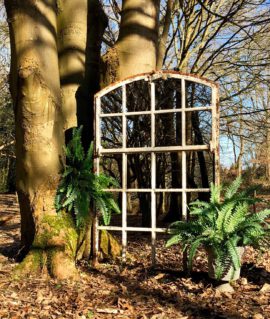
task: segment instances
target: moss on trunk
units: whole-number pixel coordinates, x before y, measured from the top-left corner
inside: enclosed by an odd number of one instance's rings
[[[76,251],[78,236],[73,219],[67,214],[63,212],[59,214],[51,216],[44,216],[38,224],[39,226],[31,248],[29,252],[20,265],[15,270],[15,274],[19,276],[25,276],[33,274],[48,274],[59,279],[75,279],[78,277],[78,273],[75,267],[75,263],[74,263]]]
[[[102,230],[101,232],[100,243],[100,249],[102,253],[105,258],[111,257],[114,259],[115,259],[120,256],[121,256],[121,247],[116,238],[106,230]]]

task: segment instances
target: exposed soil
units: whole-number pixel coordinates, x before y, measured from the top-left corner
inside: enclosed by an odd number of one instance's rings
[[[61,282],[44,277],[19,280],[12,277],[12,270],[16,265],[15,258],[19,245],[19,213],[15,195],[0,195],[0,318],[26,318],[30,319],[41,318],[79,318],[96,319],[101,318],[162,319],[223,318],[251,318],[255,319],[270,318],[270,252],[262,255],[250,248],[246,249],[242,271],[242,278],[233,284],[235,292],[221,292],[216,289],[216,283],[207,278],[207,265],[205,252],[201,251],[197,256],[191,276],[184,275],[181,269],[182,256],[178,246],[168,249],[163,248],[165,240],[161,235],[158,239],[157,264],[156,268],[151,267],[150,256],[151,252],[149,236],[142,234],[134,234],[129,237],[129,250],[130,254],[126,265],[110,261],[101,264],[95,271],[85,262],[78,265],[81,277],[80,282]]]

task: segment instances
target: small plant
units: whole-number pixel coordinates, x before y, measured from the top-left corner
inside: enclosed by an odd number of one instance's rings
[[[222,193],[222,187],[211,184],[211,193],[210,202],[198,201],[190,203],[190,214],[194,218],[187,222],[178,221],[170,225],[169,232],[172,236],[167,242],[166,246],[168,247],[174,244],[181,243],[184,250],[188,250],[188,266],[191,270],[194,256],[198,248],[202,246],[210,253],[214,256],[214,274],[216,279],[220,279],[225,276],[232,265],[234,271],[239,271],[241,264],[241,260],[238,248],[249,245],[257,248],[268,242],[269,236],[269,224],[265,219],[270,216],[270,209],[264,210],[258,213],[252,213],[249,209],[251,204],[254,204],[257,200],[251,197],[251,189],[240,192],[238,192],[242,180],[238,178],[228,187]]]
[[[108,225],[110,222],[112,212],[119,213],[121,212],[111,193],[104,190],[107,189],[111,186],[117,186],[118,184],[116,180],[103,174],[97,175],[93,173],[93,144],[92,142],[87,153],[85,154],[81,141],[81,137],[82,127],[73,129],[72,138],[71,140],[64,149],[66,157],[66,164],[63,164],[63,169],[61,178],[55,200],[55,206],[57,211],[60,211],[64,209],[68,212],[73,213],[78,227],[83,226],[89,216],[90,207],[94,204],[96,208],[102,215],[104,224]]]

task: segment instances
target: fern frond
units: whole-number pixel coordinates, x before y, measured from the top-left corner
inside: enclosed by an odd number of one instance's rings
[[[216,227],[218,231],[220,231],[224,229],[224,225],[226,218],[227,220],[232,213],[235,205],[235,203],[231,201],[229,202],[222,206],[223,207],[219,210],[217,219],[216,220]]]
[[[93,142],[91,142],[90,146],[87,153],[86,154],[85,159],[83,163],[83,169],[87,171],[92,171],[93,169]]]
[[[229,239],[226,243],[227,251],[228,249],[228,254],[232,262],[233,266],[235,270],[239,268],[241,265],[240,257],[235,244],[233,241],[234,240]]]
[[[264,210],[253,214],[254,218],[254,220],[258,220],[262,222],[267,218],[270,217],[270,209],[266,209]],[[251,218],[252,220],[252,217]]]
[[[214,249],[214,264],[215,278],[218,280],[220,280],[224,275],[229,268],[228,261],[228,256],[226,251],[222,250],[218,247],[217,247],[215,248]]]
[[[242,181],[241,177],[239,177],[235,179],[231,185],[226,188],[226,191],[224,196],[225,200],[227,199],[231,199],[237,192],[239,188],[241,185]]]
[[[198,238],[194,241],[191,244],[189,249],[188,266],[189,270],[192,270],[193,259],[196,253],[196,252],[198,249],[202,244],[204,240],[204,237],[200,237]]]
[[[117,185],[117,181],[112,178],[102,174],[98,176],[93,173],[93,144],[92,142],[87,153],[85,154],[81,140],[82,126],[81,127],[73,130],[71,140],[64,149],[67,162],[64,166],[62,172],[62,177],[56,194],[55,203],[56,210],[59,211],[64,208],[75,216],[77,226],[82,225],[88,217],[89,213],[90,204],[95,202],[101,213],[105,224],[108,225],[110,222],[112,212],[120,213],[120,209],[110,193],[104,191],[103,189],[108,188],[112,185]]]
[[[105,226],[109,225],[111,217],[110,211],[109,210],[103,198],[100,198],[95,201],[97,209],[100,211],[100,212],[102,216],[103,220]]]
[[[214,204],[218,204],[220,202],[220,198],[222,187],[223,186],[219,185],[218,186],[213,183],[211,183],[211,187],[210,188],[211,192],[210,199],[210,203]]]
[[[62,202],[62,198],[61,194],[56,194],[54,203],[55,205],[56,211],[58,212],[60,211],[62,207],[61,202]]]
[[[258,224],[254,224],[247,227],[246,226],[245,233],[244,233],[247,239],[249,239],[249,242],[246,244],[251,244],[253,242],[257,240],[262,236],[263,236],[265,232],[262,226]]]
[[[209,207],[209,203],[207,202],[202,201],[198,200],[197,200],[193,202],[188,205],[193,209],[194,207],[197,208],[195,207],[201,208],[205,208]]]
[[[67,176],[73,172],[73,168],[69,166],[66,166],[62,175],[62,178],[66,178]]]
[[[112,211],[113,211],[118,214],[122,213],[121,212],[121,211],[118,205],[114,199],[110,197],[107,200],[108,205]]]
[[[228,233],[229,234],[235,232],[235,231],[241,224],[245,219],[248,211],[248,204],[246,203],[240,203],[235,209],[233,212],[233,214],[230,214],[225,220],[223,227],[224,232]]]
[[[70,197],[72,192],[73,192],[74,188],[74,186],[71,182],[70,184],[66,185],[65,189],[66,187],[66,198],[69,198]]]
[[[175,234],[177,235],[173,235],[166,243],[166,247],[170,247],[171,246],[177,244],[181,242],[182,238],[181,234]]]
[[[63,203],[62,205],[63,207],[67,207],[77,199],[78,193],[76,189],[72,191],[72,192],[66,199]]]

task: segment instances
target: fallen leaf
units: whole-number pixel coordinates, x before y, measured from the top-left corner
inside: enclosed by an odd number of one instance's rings
[[[266,282],[260,290],[260,292],[265,293],[265,292],[269,292],[270,290],[270,284],[267,283]]]
[[[154,279],[158,280],[163,278],[165,275],[164,273],[160,273],[154,277]]]

